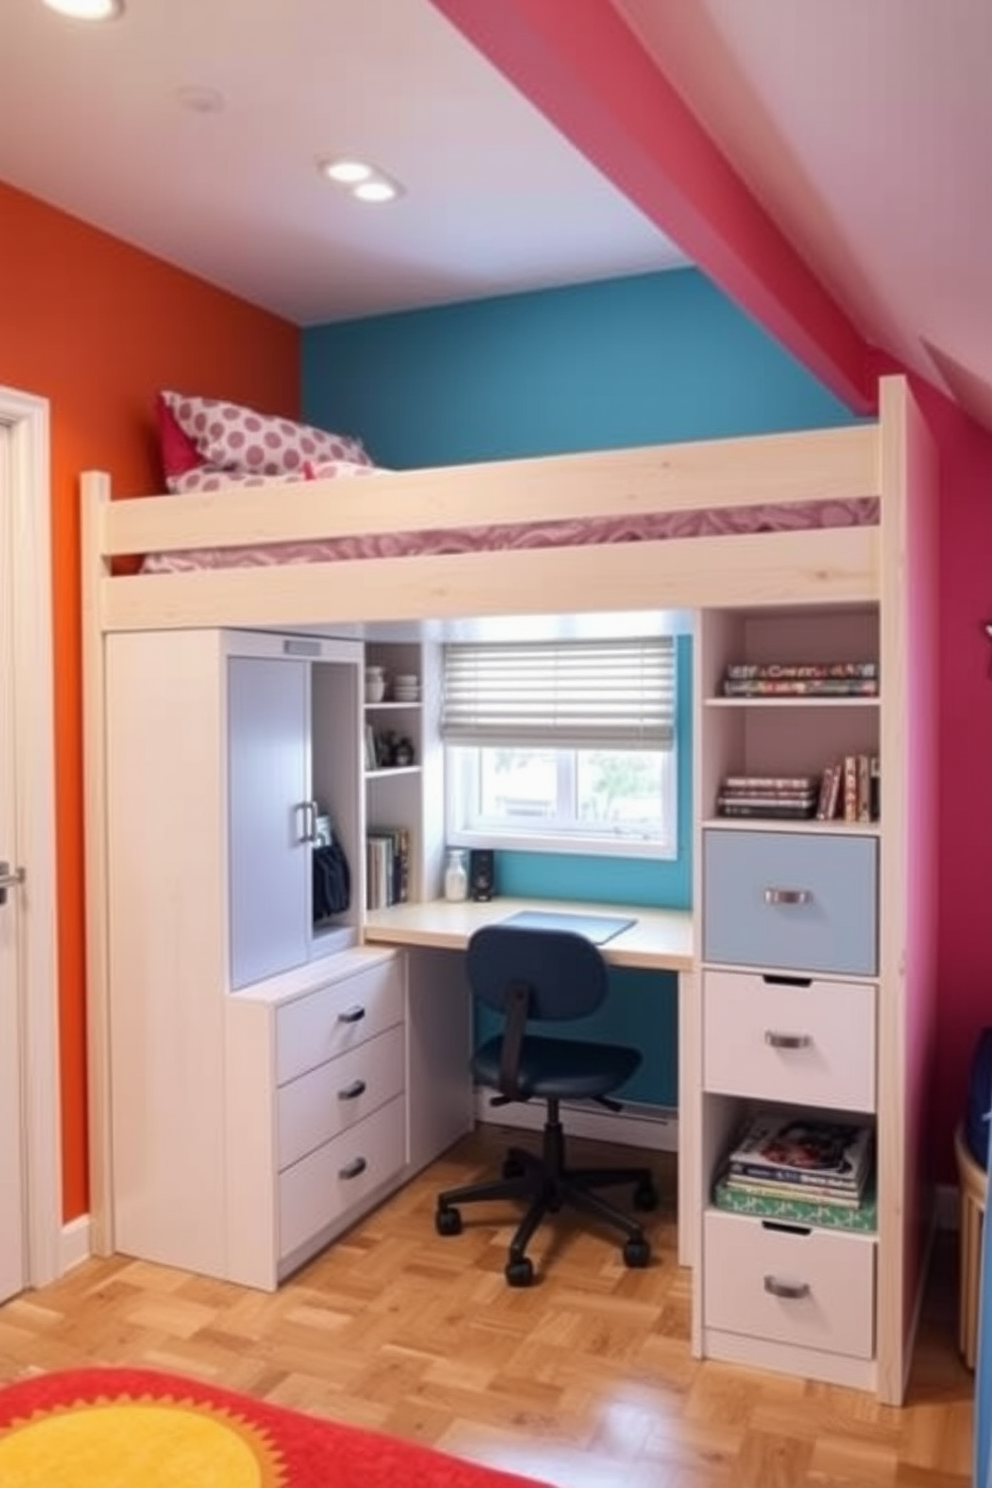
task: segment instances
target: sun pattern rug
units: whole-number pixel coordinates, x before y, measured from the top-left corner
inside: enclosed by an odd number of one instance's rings
[[[54,1372],[16,1382],[0,1390],[0,1485],[4,1488],[540,1488],[532,1480],[482,1467],[419,1445],[260,1402],[233,1392],[163,1372],[109,1368]]]

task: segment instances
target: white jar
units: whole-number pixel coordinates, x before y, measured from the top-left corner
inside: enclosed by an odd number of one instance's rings
[[[382,702],[385,696],[386,688],[385,670],[378,666],[370,666],[365,669],[364,680],[365,702],[374,704]]]
[[[447,854],[444,877],[444,898],[450,902],[462,902],[468,899],[468,874],[465,849],[449,848]]]

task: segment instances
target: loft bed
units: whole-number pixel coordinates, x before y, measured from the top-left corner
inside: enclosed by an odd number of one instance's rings
[[[83,583],[90,620],[99,631],[221,625],[287,626],[510,614],[869,599],[878,595],[879,543],[899,498],[882,499],[879,423],[833,430],[659,446],[403,472],[376,471],[373,479],[329,480],[113,501],[108,475],[83,475]],[[186,556],[208,549],[214,566],[127,574],[113,572],[120,560],[156,555]],[[316,552],[380,552],[384,543],[404,555],[279,563],[279,548],[296,560]],[[265,546],[265,562],[239,563],[240,554]]]
[[[113,501],[110,476],[93,472],[82,475],[82,579],[91,1118],[91,1175],[95,1249],[112,1249],[106,940],[102,887],[106,877],[103,641],[110,632],[226,626],[281,629],[526,614],[879,604],[884,703],[880,757],[886,794],[886,939],[880,947],[879,1098],[907,1143],[880,1204],[880,1235],[888,1257],[879,1277],[879,1382],[883,1399],[903,1398],[925,1242],[910,1235],[928,1200],[906,1153],[922,1145],[925,1076],[934,976],[927,865],[932,859],[933,820],[913,738],[926,736],[936,712],[932,686],[934,617],[932,566],[935,474],[928,433],[904,378],[885,378],[878,421],[829,430],[667,445],[407,472],[376,472],[373,479],[321,481]],[[174,572],[132,572],[144,556],[348,541],[398,535],[408,538],[406,555],[200,568]],[[612,541],[555,542],[555,534],[591,523],[716,512],[719,534]],[[486,548],[486,533],[511,525],[552,525],[549,546]],[[774,529],[771,508],[781,512],[784,530],[733,532],[734,515],[758,508]],[[417,533],[464,548],[467,529],[471,551],[417,551]],[[680,1062],[687,1059],[685,1021],[680,1036]]]

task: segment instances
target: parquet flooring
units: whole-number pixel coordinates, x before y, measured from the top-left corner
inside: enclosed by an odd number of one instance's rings
[[[463,1234],[442,1240],[433,1232],[434,1193],[495,1168],[506,1135],[490,1127],[467,1139],[271,1296],[122,1257],[90,1260],[52,1287],[23,1295],[0,1309],[0,1381],[42,1370],[94,1364],[132,1364],[181,1372],[278,1403],[411,1438],[566,1488],[961,1488],[970,1481],[973,1379],[955,1353],[954,1237],[941,1236],[907,1406],[892,1410],[861,1393],[692,1359],[688,1351],[690,1276],[675,1261],[675,1161],[654,1157],[664,1201],[649,1223],[655,1259],[647,1270],[625,1270],[614,1243],[570,1225],[542,1229],[531,1250],[544,1278],[531,1289],[508,1289],[502,1273],[510,1228],[498,1206],[465,1208]],[[573,1161],[642,1160],[589,1142],[572,1145]]]

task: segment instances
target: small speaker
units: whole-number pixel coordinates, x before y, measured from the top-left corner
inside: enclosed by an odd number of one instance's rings
[[[493,897],[495,886],[495,875],[494,852],[490,849],[472,849],[470,853],[469,868],[469,894],[472,901],[483,902],[488,901]]]

